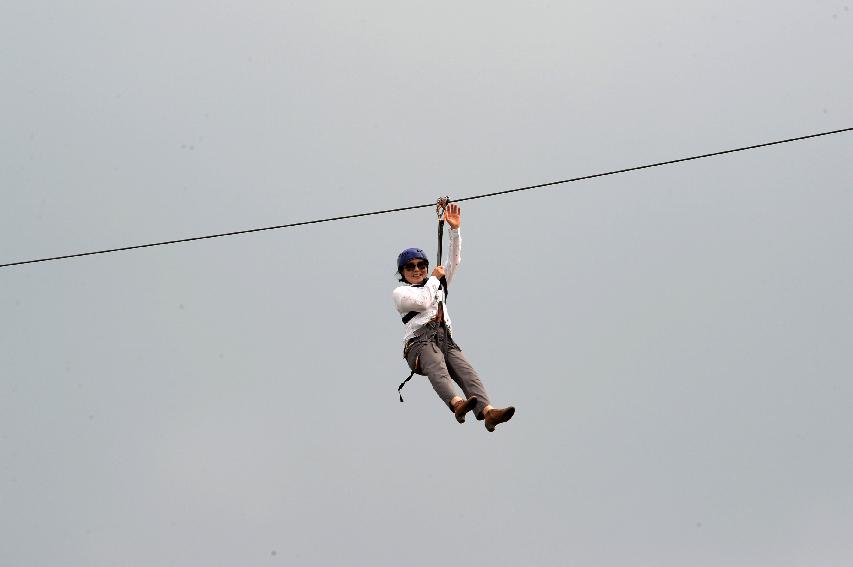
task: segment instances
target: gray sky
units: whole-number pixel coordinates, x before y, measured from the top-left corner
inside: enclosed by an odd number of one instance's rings
[[[402,330],[390,297],[396,253],[417,244],[434,253],[434,215],[428,210],[7,269],[0,278],[0,566],[411,565],[451,564],[633,566],[845,566],[853,563],[853,362],[853,266],[853,134],[845,134],[718,158],[463,204],[464,261],[450,298],[457,338],[498,405],[517,405],[513,421],[489,435],[478,421],[457,425],[423,378],[411,381],[401,405],[395,388],[408,372],[399,352]],[[0,263],[423,203],[443,194],[460,197],[839,128],[853,126],[853,17],[848,0],[755,2],[178,2],[44,2],[5,0],[0,19]]]

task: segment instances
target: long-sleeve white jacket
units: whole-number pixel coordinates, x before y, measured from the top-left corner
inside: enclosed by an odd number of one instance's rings
[[[412,311],[417,311],[418,315],[409,320],[405,325],[404,343],[414,336],[420,328],[437,315],[439,302],[445,302],[444,290],[440,289],[440,281],[435,277],[431,275],[423,287],[417,287],[407,284],[394,288],[393,295],[395,306],[401,317]],[[449,229],[449,260],[445,266],[445,276],[449,286],[461,262],[461,236],[460,229]],[[452,334],[452,323],[445,303],[443,307],[444,319],[448,329]]]

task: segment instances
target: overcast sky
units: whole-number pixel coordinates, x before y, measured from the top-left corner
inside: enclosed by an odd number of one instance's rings
[[[400,351],[403,330],[391,301],[396,255],[410,245],[435,253],[435,218],[430,209],[0,270],[0,567],[353,565],[694,566],[847,566],[853,563],[853,262],[853,134],[847,133],[700,161],[463,203],[463,261],[450,298],[456,339],[480,373],[496,405],[516,405],[516,417],[490,434],[475,420],[459,426],[422,376],[410,382],[402,405],[395,388],[408,373]],[[0,263],[294,222],[461,197],[853,126],[853,13],[850,0],[573,2],[83,1],[4,0],[0,9]]]

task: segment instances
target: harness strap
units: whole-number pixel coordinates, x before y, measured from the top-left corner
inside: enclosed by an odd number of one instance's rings
[[[399,385],[398,389],[398,393],[401,403],[404,402],[401,392],[402,389],[408,381],[412,379],[413,375],[418,372],[420,355],[418,355],[415,360],[412,371],[406,379]],[[410,348],[414,345],[415,338],[409,340],[406,344],[404,348],[404,358],[407,358]]]
[[[412,379],[413,375],[415,374],[415,370],[412,370],[412,371],[408,377],[399,385],[398,390],[399,399],[401,403],[404,402],[401,392],[402,389],[408,381]]]
[[[417,311],[411,311],[402,317],[403,324],[407,324],[410,320],[420,313]],[[417,284],[413,284],[412,287],[424,287],[428,278],[422,281],[421,283]]]

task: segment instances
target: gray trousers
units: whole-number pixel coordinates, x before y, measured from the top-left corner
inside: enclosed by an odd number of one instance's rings
[[[422,375],[426,375],[439,397],[450,407],[450,400],[458,394],[454,384],[461,388],[465,398],[476,396],[478,401],[473,414],[479,417],[485,407],[490,404],[488,395],[476,371],[467,360],[458,346],[447,331],[446,326],[431,322],[424,326],[422,332],[408,342],[404,354],[411,370]]]

